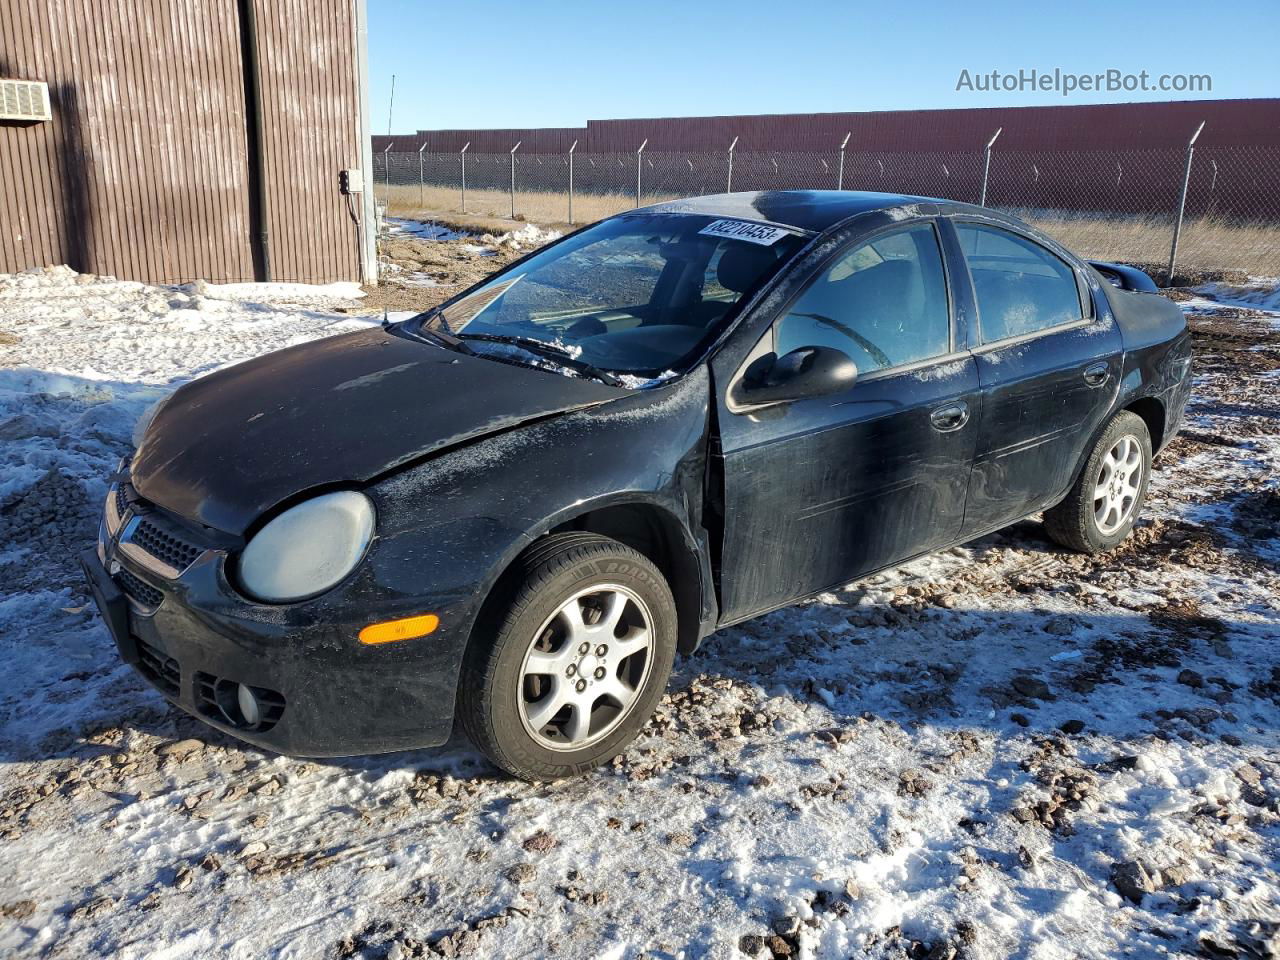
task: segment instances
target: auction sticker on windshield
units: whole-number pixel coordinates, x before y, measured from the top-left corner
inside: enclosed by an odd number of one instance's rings
[[[709,224],[698,232],[701,234],[742,240],[761,245],[771,245],[781,238],[790,234],[791,231],[781,228],[753,222],[730,219],[719,219]]]

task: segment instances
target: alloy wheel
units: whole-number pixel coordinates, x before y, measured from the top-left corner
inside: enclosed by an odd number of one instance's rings
[[[541,746],[558,751],[577,750],[603,739],[630,713],[647,680],[653,658],[652,619],[644,602],[630,589],[613,583],[588,588],[567,599],[542,625],[533,638],[522,662],[518,707],[525,729]]]
[[[1126,434],[1117,440],[1102,460],[1093,493],[1094,518],[1098,531],[1106,537],[1116,532],[1131,516],[1138,501],[1143,475],[1143,459],[1141,445],[1136,437]]]

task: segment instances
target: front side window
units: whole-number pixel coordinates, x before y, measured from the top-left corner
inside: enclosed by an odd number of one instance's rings
[[[702,216],[666,213],[625,215],[608,219],[544,250],[448,304],[413,321],[460,337],[477,352],[509,355],[516,347],[498,341],[534,341],[567,352],[576,360],[613,374],[658,377],[670,371],[679,372],[698,355],[701,347],[721,329],[738,302],[778,268],[803,244],[803,237],[788,230]]]
[[[1076,273],[1064,261],[1037,244],[1004,230],[974,223],[955,222],[961,248],[968,263],[977,301],[982,340],[988,342],[1030,334],[1083,318]]]
[[[775,326],[775,352],[780,356],[804,346],[824,346],[839,349],[852,358],[861,373],[904,365],[947,354],[950,350],[950,312],[943,268],[936,234],[932,224],[920,224],[872,239],[840,255],[807,288]]]

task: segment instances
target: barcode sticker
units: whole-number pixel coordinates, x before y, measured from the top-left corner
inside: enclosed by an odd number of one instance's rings
[[[732,219],[719,219],[709,224],[698,232],[701,234],[742,240],[761,245],[771,245],[782,237],[790,234],[789,230],[764,224]]]

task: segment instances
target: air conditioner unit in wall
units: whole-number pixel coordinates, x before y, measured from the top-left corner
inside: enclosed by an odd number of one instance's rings
[[[46,121],[51,119],[51,111],[47,83],[35,81],[0,79],[0,121]]]

